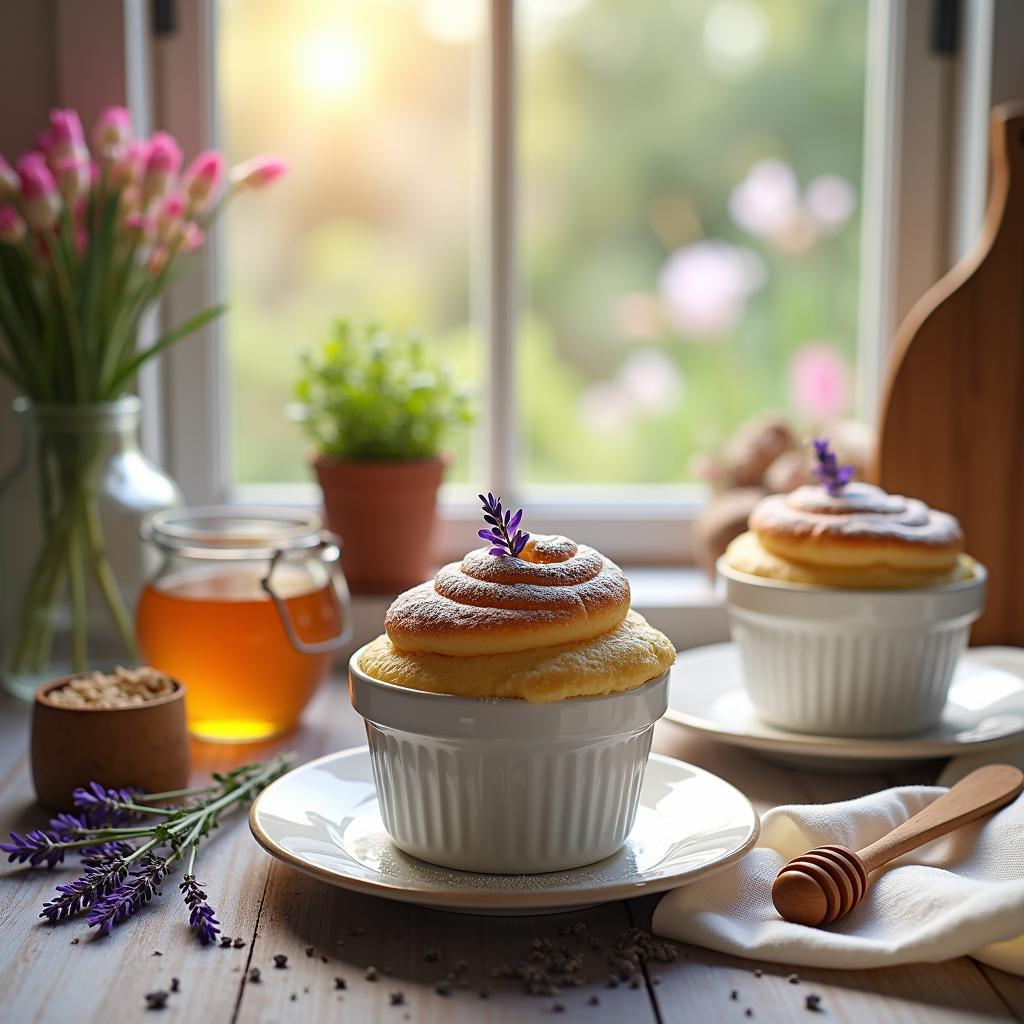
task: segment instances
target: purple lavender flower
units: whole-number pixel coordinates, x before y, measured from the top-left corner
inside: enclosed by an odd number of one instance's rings
[[[220,931],[214,910],[207,901],[207,894],[201,887],[194,874],[186,874],[179,885],[185,904],[190,910],[190,926],[196,933],[201,944],[205,946],[214,943]]]
[[[0,851],[7,853],[9,862],[25,863],[26,861],[32,866],[37,866],[45,862],[47,867],[52,868],[64,860],[66,850],[54,845],[62,840],[42,830],[35,830],[24,833],[11,832],[9,842],[0,844]]]
[[[521,532],[518,528],[524,514],[521,508],[514,514],[509,510],[503,510],[500,497],[496,499],[489,491],[485,498],[484,494],[477,495],[482,503],[483,519],[490,525],[489,529],[478,530],[478,536],[492,544],[488,553],[495,556],[506,556],[519,557],[530,538],[530,534]]]
[[[49,821],[50,830],[49,835],[54,842],[75,842],[83,838],[83,833],[97,827],[88,821],[88,811],[78,815],[60,813]],[[101,841],[95,845],[76,848],[84,864],[88,864],[91,860],[98,859],[104,860],[114,857],[126,855],[134,850],[131,845],[123,841]]]
[[[75,915],[89,907],[97,900],[108,895],[123,882],[129,870],[119,857],[87,867],[83,876],[69,883],[56,886],[59,896],[44,904],[40,917],[45,917],[53,924]]]
[[[854,473],[854,467],[849,465],[839,467],[835,453],[831,450],[828,440],[823,438],[812,441],[817,464],[813,468],[814,474],[830,496],[835,497],[840,495],[843,487],[850,482]]]
[[[84,812],[82,816],[89,827],[114,827],[139,817],[133,812],[127,811],[119,805],[134,802],[137,791],[130,788],[107,788],[92,780],[87,786],[76,789],[73,793],[73,802],[75,807]]]
[[[88,916],[88,926],[98,928],[102,934],[109,935],[112,929],[120,925],[150,901],[156,893],[156,889],[166,874],[167,862],[162,858],[150,856],[144,860],[140,870],[131,872],[125,879],[107,894],[93,903]]]

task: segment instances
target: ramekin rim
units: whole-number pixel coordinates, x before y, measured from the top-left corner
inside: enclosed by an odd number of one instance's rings
[[[951,593],[969,590],[987,582],[988,574],[986,567],[979,561],[972,559],[974,570],[972,577],[924,587],[892,588],[846,588],[816,584],[798,583],[773,579],[743,572],[727,565],[724,553],[716,561],[715,566],[717,574],[730,581],[755,587],[780,590],[793,593],[881,596],[900,595],[929,595]]]
[[[672,666],[636,687],[604,694],[572,697],[550,702],[531,702],[522,698],[476,697],[422,690],[377,679],[366,672],[358,664],[357,659],[373,641],[369,641],[353,652],[348,661],[348,672],[359,677],[360,681],[376,687],[391,695],[411,697],[418,700],[433,700],[439,707],[446,702],[453,708],[453,701],[463,701],[475,705],[513,703],[518,705],[538,708],[564,705],[568,700],[575,706],[584,703],[592,704],[639,693],[669,677]]]

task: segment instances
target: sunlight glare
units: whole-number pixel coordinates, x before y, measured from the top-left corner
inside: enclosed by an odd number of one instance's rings
[[[346,99],[358,91],[367,80],[368,64],[366,49],[350,34],[335,31],[327,33],[320,32],[305,39],[299,49],[300,72],[308,89],[319,97],[336,100]]]

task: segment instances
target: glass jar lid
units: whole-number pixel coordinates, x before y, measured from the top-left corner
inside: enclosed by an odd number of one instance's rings
[[[229,560],[271,559],[280,552],[317,548],[323,543],[320,516],[305,511],[267,507],[241,506],[201,506],[169,509],[155,513],[147,519],[142,528],[143,537],[162,548],[190,558]]]

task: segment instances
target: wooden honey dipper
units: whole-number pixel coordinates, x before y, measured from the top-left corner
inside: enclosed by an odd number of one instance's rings
[[[772,889],[773,903],[782,917],[791,922],[814,926],[828,924],[849,913],[863,898],[867,890],[869,874],[894,859],[932,840],[988,815],[1012,802],[1024,788],[1024,772],[1010,765],[989,765],[972,771],[927,807],[867,847],[855,852],[838,845],[822,846],[793,859],[779,872]]]

